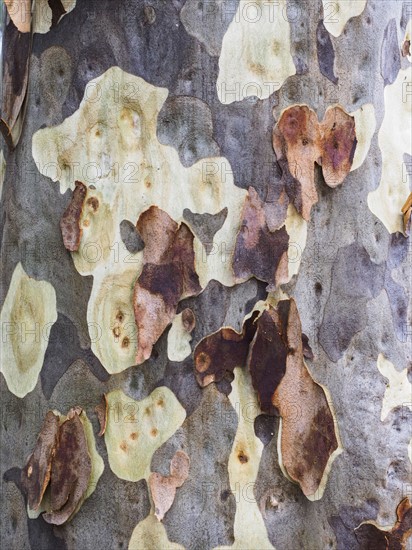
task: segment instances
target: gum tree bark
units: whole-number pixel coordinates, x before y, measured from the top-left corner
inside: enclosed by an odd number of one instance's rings
[[[12,549],[31,549],[272,548],[287,550],[410,548],[412,528],[412,400],[411,248],[410,239],[412,150],[411,2],[404,0],[318,0],[310,2],[246,0],[51,0],[37,3],[31,16],[29,2],[5,2],[3,9],[1,141],[1,411],[1,546]]]

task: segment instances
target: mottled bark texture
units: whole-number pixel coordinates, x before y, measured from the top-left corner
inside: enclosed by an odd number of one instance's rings
[[[11,550],[180,549],[374,550],[411,548],[412,448],[411,196],[412,88],[411,62],[412,6],[410,0],[52,0],[36,0],[36,13],[27,18],[22,10],[31,3],[9,0],[2,10],[3,42],[0,175],[1,205],[1,467],[0,546]]]

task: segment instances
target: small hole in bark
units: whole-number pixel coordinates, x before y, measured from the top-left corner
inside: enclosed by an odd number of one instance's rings
[[[225,491],[222,491],[221,495],[221,499],[224,503],[227,500],[230,495],[230,491],[228,490],[224,490]]]
[[[98,201],[97,197],[91,197],[87,200],[87,204],[96,212],[99,206],[99,199]]]
[[[242,464],[247,463],[249,459],[248,458],[243,452],[244,451],[240,451],[238,455],[238,459]]]
[[[129,338],[125,337],[122,341],[122,347],[125,348],[129,347],[130,342]]]

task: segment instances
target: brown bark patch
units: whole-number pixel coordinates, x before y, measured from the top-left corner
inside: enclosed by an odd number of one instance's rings
[[[278,409],[282,419],[282,424],[280,444],[280,456],[281,462],[289,477],[299,484],[304,494],[309,498],[316,499],[321,498],[326,480],[324,476],[331,456],[339,447],[334,420],[324,389],[313,380],[304,362],[301,326],[299,315],[295,302],[291,298],[287,321],[286,339],[287,351],[285,372],[273,395],[272,404]]]
[[[190,308],[185,308],[182,312],[182,322],[185,329],[188,333],[190,333],[194,330],[196,323],[195,316],[193,312]]]
[[[273,138],[273,145],[278,161],[283,169],[286,191],[292,203],[305,220],[309,220],[311,208],[319,200],[315,184],[314,167],[315,162],[321,165],[325,181],[330,187],[335,187],[343,182],[351,168],[357,143],[354,118],[347,113],[339,106],[330,107],[326,112],[323,121],[319,123],[316,113],[305,105],[296,105],[285,109],[274,129]]]
[[[261,200],[253,187],[249,187],[243,211],[241,228],[237,236],[233,260],[233,268],[236,280],[240,282],[253,276],[268,283],[268,291],[275,289],[277,285],[288,279],[287,255],[289,240],[288,234],[284,226],[276,231],[270,231],[266,218],[265,205]]]
[[[394,526],[391,530],[387,530],[380,527],[376,524],[371,522],[367,522],[363,523],[354,531],[361,548],[377,550],[406,550],[406,545],[407,541],[412,534],[412,506],[408,497],[405,497],[399,504],[397,508],[397,520]]]
[[[52,27],[55,27],[58,23],[62,16],[66,14],[67,13],[63,5],[61,0],[48,0],[48,2],[49,6],[52,11]]]
[[[330,466],[332,456],[339,447],[334,418],[324,389],[312,379],[304,361],[304,354],[313,357],[307,336],[303,334],[295,300],[280,300],[276,307],[269,306],[259,314],[258,310],[245,321],[241,333],[225,327],[203,339],[195,349],[194,356],[197,382],[203,387],[213,382],[219,382],[227,372],[232,373],[235,367],[245,365],[249,368],[253,386],[257,393],[261,411],[271,415],[280,415],[282,419],[279,456],[283,469],[289,478],[298,483],[306,497],[315,500],[322,496]],[[242,464],[247,462],[247,456],[240,452],[238,459]]]
[[[410,234],[411,225],[412,213],[412,193],[411,193],[408,198],[403,207],[402,208],[403,219],[404,225],[404,233],[409,236]]]
[[[76,181],[71,200],[62,217],[60,223],[63,240],[65,248],[70,251],[77,251],[79,247],[82,233],[82,230],[80,224],[80,220],[87,191],[87,187],[80,181]],[[88,199],[89,202],[92,199]]]
[[[21,473],[21,481],[23,489],[27,495],[28,504],[31,510],[37,510],[40,504],[50,479],[52,459],[55,451],[58,439],[59,419],[51,410],[46,415],[45,419],[34,449]]]
[[[66,522],[76,510],[86,492],[91,474],[91,459],[89,454],[85,432],[77,410],[73,410],[68,414],[68,418],[61,426],[59,432],[59,441],[52,464],[50,487],[51,512],[43,515],[45,521],[56,525],[60,525]]]
[[[176,493],[176,489],[182,486],[189,474],[190,460],[186,453],[182,451],[177,451],[172,459],[170,467],[170,475],[166,477],[158,473],[152,473],[149,478],[149,485],[155,507],[155,515],[160,522],[166,513],[172,506]]]
[[[16,0],[7,0],[5,4],[8,12],[5,16],[5,25],[2,40],[2,87],[0,111],[0,129],[7,144],[10,148],[14,148],[18,142],[22,131],[27,101],[27,95],[32,38],[31,27],[32,20],[31,11],[31,0],[24,0],[20,2]]]
[[[260,407],[262,411],[268,414],[275,414],[276,411],[273,406],[272,401],[273,395],[286,371],[286,362],[288,351],[287,335],[286,337],[289,306],[289,301],[281,301],[277,309],[271,307],[260,316],[256,323],[257,329],[250,347],[250,351],[248,361],[248,366],[251,374],[253,387],[257,391]]]
[[[99,422],[100,428],[100,432],[99,430],[98,436],[103,436],[106,430],[108,410],[107,398],[105,394],[103,394],[102,397],[101,402],[95,407],[95,411]]]
[[[187,225],[183,223],[179,225],[165,212],[153,205],[139,217],[137,228],[145,243],[143,254],[143,269],[134,287],[134,308],[136,324],[138,329],[138,347],[136,359],[138,365],[150,357],[153,346],[175,315],[178,303],[181,299],[198,294],[201,290],[194,264],[193,235]]]
[[[199,342],[194,351],[194,359],[196,374],[196,378],[200,386],[204,387],[213,382],[218,382],[224,378],[227,372],[232,373],[237,366],[245,366],[250,344],[255,332],[254,320],[257,318],[257,312],[244,322],[241,333],[237,332],[233,329],[223,327],[218,331],[209,335]]]

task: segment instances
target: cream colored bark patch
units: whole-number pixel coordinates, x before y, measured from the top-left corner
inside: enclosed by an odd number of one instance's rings
[[[367,0],[322,0],[324,15],[323,19],[324,25],[328,32],[337,38],[341,34],[346,24],[350,18],[358,16],[363,12],[366,6]]]
[[[143,253],[130,254],[121,240],[120,223],[126,219],[135,224],[142,212],[154,204],[165,211],[178,223],[184,221],[183,212],[187,207],[191,212],[217,214],[227,207],[228,213],[222,228],[215,234],[211,253],[207,254],[204,246],[196,236],[194,243],[195,266],[203,289],[212,278],[231,287],[234,281],[230,257],[234,247],[246,191],[234,185],[233,175],[229,162],[223,157],[202,159],[187,169],[181,164],[177,151],[172,147],[160,144],[156,135],[158,114],[168,95],[167,89],[152,86],[140,78],[124,72],[119,67],[112,67],[100,77],[88,83],[79,110],[58,126],[39,130],[33,137],[32,152],[40,172],[59,182],[61,193],[74,188],[76,180],[82,181],[88,188],[80,222],[82,235],[78,251],[71,253],[77,270],[83,275],[93,275],[93,288],[88,307],[88,321],[91,332],[92,349],[109,373],[119,372],[135,364],[136,348],[135,337],[130,324],[127,329],[131,333],[125,342],[113,332],[116,326],[116,309],[120,302],[128,315],[127,304],[132,304],[131,285],[141,272]]]
[[[133,532],[128,547],[129,550],[157,550],[161,549],[168,550],[185,550],[183,546],[169,541],[164,525],[156,519],[155,515],[151,514],[142,521],[138,523]]]
[[[93,286],[88,305],[88,323],[93,351],[109,373],[118,373],[135,364],[137,353],[137,336],[132,306],[134,285],[142,270],[143,252],[129,253],[121,240],[120,225],[125,218],[135,224],[142,212],[154,204],[165,211],[178,223],[184,221],[183,212],[187,207],[191,212],[216,214],[227,208],[228,214],[220,230],[215,233],[209,255],[199,238],[194,238],[195,266],[202,289],[214,278],[228,287],[235,284],[231,259],[240,225],[246,191],[234,185],[233,176],[229,162],[224,157],[203,159],[187,169],[182,165],[175,148],[160,144],[156,135],[158,114],[167,96],[167,90],[154,87],[140,78],[113,67],[86,86],[85,94],[78,111],[57,127],[41,129],[33,136],[33,156],[42,173],[59,182],[61,193],[74,188],[76,179],[86,184],[87,191],[80,219],[81,237],[78,250],[71,253],[76,269],[83,275],[93,275]],[[301,244],[306,238],[306,225],[290,207],[286,226],[291,242]],[[289,278],[297,271],[296,250],[290,250]]]
[[[360,167],[365,160],[370,148],[371,141],[376,129],[376,119],[374,106],[371,104],[364,104],[364,105],[351,114],[355,120],[355,126],[357,143],[351,169],[353,171]]]
[[[306,246],[307,236],[307,222],[299,214],[293,205],[289,203],[285,224],[286,230],[289,235],[288,258],[288,272],[289,280],[294,275],[298,274],[303,253]]]
[[[61,17],[56,12],[53,19],[53,13],[48,0],[36,0],[33,16],[33,32],[43,34],[48,32],[51,28],[52,24],[56,24],[68,13],[73,10],[76,4],[76,0],[60,0],[63,7],[66,13],[61,12]]]
[[[377,366],[380,372],[388,381],[383,400],[381,414],[381,421],[384,421],[387,417],[390,411],[397,407],[408,406],[412,411],[412,384],[409,382],[407,368],[399,372],[392,363],[385,358],[383,354],[379,354],[377,362]]]
[[[294,75],[296,71],[291,52],[290,25],[286,15],[286,0],[258,0],[251,2],[240,0],[237,11],[224,36],[219,61],[219,73],[217,81],[217,91],[219,99],[225,105],[252,96],[265,99],[281,87],[288,77]]]
[[[137,348],[137,334],[133,308],[133,295],[134,283],[139,273],[134,267],[130,266],[126,269],[122,270],[117,274],[108,274],[100,284],[94,283],[88,305],[89,330],[93,351],[110,374],[116,374],[135,364],[135,360]]]
[[[167,352],[168,358],[172,361],[180,362],[190,355],[191,351],[190,343],[192,339],[191,332],[194,327],[194,316],[190,309],[186,309],[181,314],[176,315],[168,334],[167,345]],[[191,312],[193,319],[193,324],[187,322],[187,318],[190,314],[184,312]]]
[[[12,393],[21,398],[34,389],[43,364],[44,357],[47,347],[51,328],[57,319],[56,300],[55,290],[49,282],[32,279],[25,272],[22,266],[19,262],[14,271],[0,317],[2,330],[1,353],[1,368],[9,389]]]
[[[232,390],[229,396],[230,402],[237,412],[239,417],[238,427],[229,459],[228,468],[231,489],[235,495],[240,493],[240,497],[237,501],[234,525],[234,545],[227,547],[220,547],[220,550],[231,548],[241,550],[248,548],[255,548],[261,550],[274,548],[268,538],[264,521],[256,500],[253,490],[257,477],[264,444],[256,436],[254,430],[254,420],[261,412],[252,384],[249,372],[244,368],[236,367],[234,371],[235,378],[232,384]]]
[[[380,183],[377,189],[368,195],[368,205],[370,209],[382,222],[390,233],[403,232],[404,228],[401,210],[410,192],[408,168],[404,160],[404,153],[412,154],[412,68],[400,70],[396,81],[391,85],[387,85],[384,91],[385,115],[379,133],[379,145],[382,155],[382,171]]]
[[[102,458],[98,453],[96,447],[96,442],[92,425],[84,410],[83,410],[79,418],[80,418],[84,428],[87,441],[88,449],[91,459],[92,467],[88,487],[82,501],[77,508],[75,513],[77,513],[84,501],[91,496],[94,491],[101,476],[104,470],[104,462]]]
[[[119,390],[114,391],[107,394],[108,410],[107,424],[104,436],[108,454],[109,463],[112,470],[119,478],[131,481],[138,481],[143,478],[147,479],[150,474],[150,466],[153,454],[165,441],[171,437],[182,424],[186,416],[186,412],[170,389],[166,387],[161,387],[155,389],[149,396],[141,401],[135,401]]]

